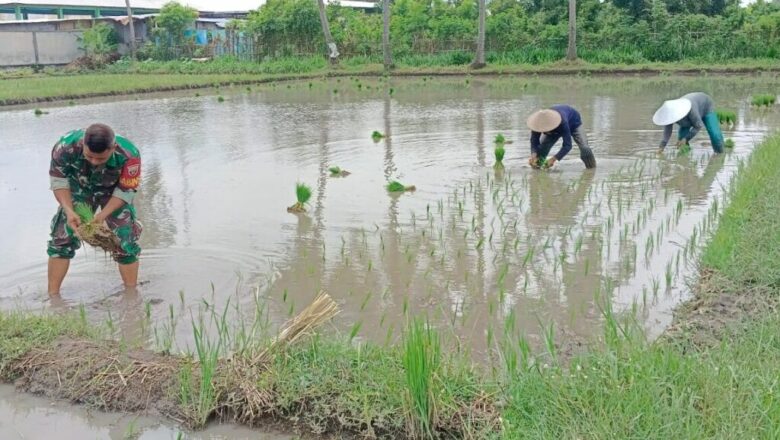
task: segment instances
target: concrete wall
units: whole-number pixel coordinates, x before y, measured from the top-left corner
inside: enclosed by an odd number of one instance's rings
[[[84,54],[79,48],[78,37],[81,31],[48,31],[16,32],[0,31],[0,67],[20,66],[36,64],[46,65],[61,64],[67,64]]]

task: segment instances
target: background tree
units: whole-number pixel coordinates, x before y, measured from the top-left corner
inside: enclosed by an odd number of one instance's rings
[[[390,17],[391,13],[390,6],[390,0],[383,0],[382,6],[383,24],[382,43],[384,67],[386,70],[393,69],[392,49],[390,39]]]
[[[481,68],[485,66],[485,51],[486,19],[486,0],[478,0],[478,6],[479,10],[478,15],[478,32],[476,50],[475,58],[472,64],[472,68]]]
[[[334,65],[338,64],[338,59],[339,53],[337,47],[330,30],[326,9],[324,4],[324,0],[317,0],[319,11],[321,25],[325,41],[328,51],[328,59],[330,64]]]
[[[576,0],[568,0],[569,4],[568,23],[568,45],[566,59],[570,61],[573,61],[577,59],[576,36],[577,32],[576,27],[576,10],[577,4]]]

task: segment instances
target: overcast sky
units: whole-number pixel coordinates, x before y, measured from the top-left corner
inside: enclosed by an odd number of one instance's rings
[[[243,11],[255,9],[266,1],[264,0],[182,0],[182,2],[190,5],[200,10],[209,11]],[[756,0],[741,0],[742,4],[746,5],[754,2]]]

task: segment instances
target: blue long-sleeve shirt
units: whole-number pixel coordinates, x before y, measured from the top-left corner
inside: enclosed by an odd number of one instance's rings
[[[572,147],[572,137],[571,133],[582,125],[581,116],[579,112],[569,105],[555,105],[550,108],[560,113],[562,119],[561,123],[557,128],[545,134],[553,136],[560,136],[563,140],[563,144],[561,148],[555,156],[556,160],[562,160],[568,154]],[[532,154],[538,154],[540,145],[541,132],[531,131],[531,150]]]

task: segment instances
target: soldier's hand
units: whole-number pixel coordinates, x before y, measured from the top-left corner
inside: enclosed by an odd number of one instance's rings
[[[80,218],[74,211],[70,210],[70,211],[66,210],[65,212],[66,216],[66,220],[68,225],[73,231],[77,230],[81,223],[81,219]]]

